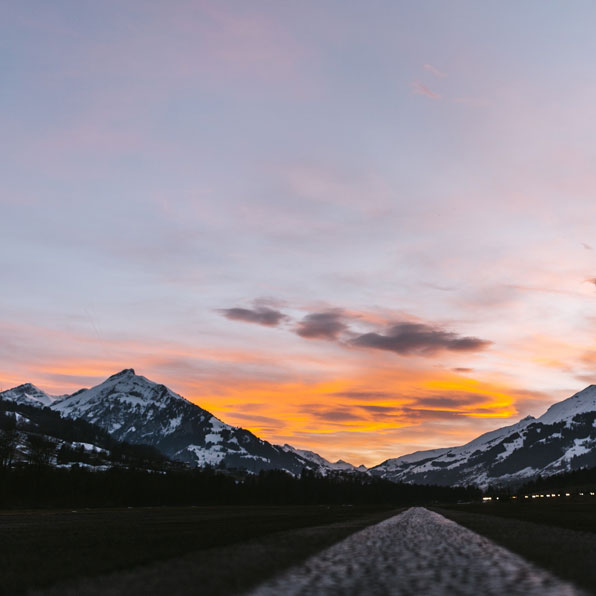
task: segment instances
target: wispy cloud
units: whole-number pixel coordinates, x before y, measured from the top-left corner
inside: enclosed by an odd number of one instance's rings
[[[397,398],[396,394],[391,392],[377,391],[343,391],[331,394],[336,397],[340,397],[357,400],[382,400],[395,399]]]
[[[453,102],[465,105],[472,107],[476,107],[480,108],[483,107],[487,107],[490,105],[490,101],[486,99],[475,97],[457,97],[452,100]]]
[[[424,69],[430,72],[436,76],[440,78],[444,78],[448,76],[447,74],[441,71],[432,65],[430,64],[424,64]]]
[[[423,95],[432,99],[437,100],[441,98],[441,95],[434,92],[425,85],[419,81],[415,81],[411,83],[412,89],[415,94]]]

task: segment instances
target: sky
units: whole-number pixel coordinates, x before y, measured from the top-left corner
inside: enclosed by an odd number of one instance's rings
[[[484,432],[545,411],[548,406],[596,382],[596,70],[595,4],[591,2],[342,1],[34,1],[6,0],[0,25],[0,125],[4,141],[0,147],[0,388],[30,382],[55,395],[93,385],[125,367],[169,387],[231,424],[248,428],[264,439],[317,451],[325,457],[369,465],[413,451],[461,444]]]

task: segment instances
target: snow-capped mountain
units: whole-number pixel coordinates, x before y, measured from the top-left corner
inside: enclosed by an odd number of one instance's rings
[[[48,407],[67,396],[56,396],[50,395],[30,383],[26,383],[0,393],[0,399],[2,399],[26,405],[32,405],[42,407]]]
[[[298,475],[304,467],[315,467],[303,457],[260,439],[247,430],[227,425],[208,412],[167,388],[135,373],[134,369],[124,369],[92,389],[84,389],[50,404],[51,409],[66,417],[82,419],[99,426],[109,432],[115,439],[126,442],[152,445],[169,458],[199,466],[209,465],[243,469],[254,472],[266,469],[283,469]]]
[[[350,472],[360,472],[365,474],[369,474],[368,469],[364,466],[355,466],[341,459],[334,463],[326,459],[313,451],[298,449],[290,445],[286,444],[282,447],[286,452],[293,453],[312,463],[318,470],[321,474],[325,475],[331,471]]]
[[[515,424],[486,433],[463,446],[419,452],[388,460],[370,469],[373,474],[395,481],[446,485],[473,484],[483,487],[493,484],[507,484],[523,481],[539,474],[548,475],[579,468],[585,466],[596,466],[596,385],[591,385],[582,391],[552,406],[538,420],[530,416]]]
[[[295,448],[289,445],[277,446],[260,439],[249,431],[226,424],[208,412],[167,388],[135,373],[133,369],[125,369],[93,388],[80,390],[68,396],[53,396],[28,383],[0,393],[0,399],[17,404],[49,408],[67,418],[84,420],[105,430],[116,440],[134,444],[149,444],[171,459],[198,466],[211,465],[257,472],[266,469],[282,469],[298,475],[305,467],[326,474],[337,472],[369,473],[397,482],[450,485],[474,484],[483,487],[524,481],[539,474],[548,475],[585,466],[596,466],[596,386],[592,385],[571,397],[552,406],[538,419],[528,417],[514,424],[484,434],[462,446],[417,452],[388,460],[368,470],[364,466],[356,467],[342,460],[332,463],[314,452]]]

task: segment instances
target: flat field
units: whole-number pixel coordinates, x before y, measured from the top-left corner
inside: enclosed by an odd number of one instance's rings
[[[463,505],[435,508],[436,511],[458,523],[488,538],[559,576],[570,581],[596,595],[596,505],[590,503],[564,502],[524,502],[512,503]]]
[[[179,593],[196,591],[197,581],[205,594],[233,594],[248,587],[365,527],[397,513],[396,509],[368,507],[334,506],[277,507],[265,506],[208,507],[203,506],[118,509],[0,511],[0,594],[18,594],[33,590],[61,594],[110,593],[110,584],[122,582],[117,573],[128,573],[129,593],[159,593],[159,583],[172,571],[167,562],[186,557],[188,563],[181,572]],[[156,583],[147,592],[148,586],[134,580],[142,566],[155,568],[144,580]],[[90,578],[112,573],[113,578],[100,586]],[[172,596],[171,588],[164,585],[162,590]],[[165,567],[159,569],[158,562],[164,562]]]

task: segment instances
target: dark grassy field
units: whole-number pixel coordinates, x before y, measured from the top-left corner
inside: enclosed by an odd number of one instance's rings
[[[228,594],[244,588],[362,528],[392,515],[396,510],[350,506],[255,507],[177,507],[66,511],[0,511],[0,594],[18,594],[33,588],[46,588],[56,583],[83,577],[90,577],[171,559],[196,552],[200,561],[208,561],[201,574],[202,586],[212,585],[208,593]],[[256,558],[251,559],[238,545],[257,540],[248,551],[258,551],[258,544],[264,545]],[[234,577],[225,574],[230,561],[226,557],[234,557]]]
[[[476,532],[485,536],[564,579],[570,580],[592,593],[596,595],[596,566],[594,562],[596,555],[596,504],[564,501],[558,502],[484,504],[462,505],[437,508],[438,512],[458,523]]]

